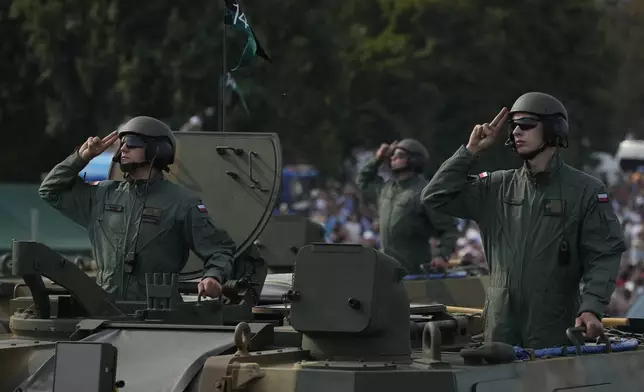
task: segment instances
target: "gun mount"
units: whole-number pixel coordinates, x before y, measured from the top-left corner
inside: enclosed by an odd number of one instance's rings
[[[409,323],[409,304],[402,282],[405,271],[398,262],[383,253],[357,245],[351,246],[339,246],[331,244],[306,245],[298,254],[294,271],[295,276],[293,288],[286,295],[291,304],[290,322],[295,330],[302,333],[302,348],[310,351],[312,356],[317,359],[340,361],[354,360],[410,362],[410,333],[408,329],[398,327]]]
[[[92,331],[101,326],[112,326],[116,323],[143,323],[147,321],[169,324],[210,325],[234,325],[241,321],[252,321],[252,307],[258,299],[249,277],[228,281],[222,288],[227,298],[214,301],[202,301],[200,297],[196,302],[177,302],[178,282],[178,274],[146,274],[146,301],[114,301],[111,296],[75,265],[61,257],[43,244],[29,241],[15,241],[13,245],[13,273],[23,278],[33,295],[33,305],[26,308],[18,309],[10,319],[10,328],[16,336],[53,339],[68,338],[79,329],[89,333],[86,327],[93,324]],[[50,290],[46,289],[43,282],[43,275],[67,290],[67,295],[57,295],[57,313],[52,318]],[[84,319],[101,320],[99,323],[85,323],[80,329],[77,325]]]

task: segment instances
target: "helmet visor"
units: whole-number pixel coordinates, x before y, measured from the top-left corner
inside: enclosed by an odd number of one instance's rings
[[[540,123],[539,119],[528,117],[524,117],[516,119],[509,121],[509,131],[512,132],[518,127],[523,131],[527,131],[532,129],[536,127]]]
[[[129,148],[141,148],[145,147],[146,143],[144,139],[136,135],[126,135],[121,138],[120,143],[121,141],[121,145],[125,145]]]

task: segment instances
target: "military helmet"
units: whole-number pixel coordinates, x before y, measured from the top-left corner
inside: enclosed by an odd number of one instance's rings
[[[125,134],[136,134],[146,136],[152,138],[167,138],[171,143],[173,150],[176,148],[176,142],[172,131],[166,124],[157,119],[146,116],[139,116],[131,119],[121,126],[118,132],[120,138]]]
[[[399,148],[405,151],[411,155],[408,162],[412,169],[416,171],[422,171],[426,165],[429,158],[429,154],[427,150],[419,141],[412,139],[404,139],[396,144],[395,148],[398,149]]]
[[[396,148],[402,149],[411,154],[419,155],[426,160],[429,158],[429,154],[426,148],[419,142],[413,139],[404,139],[396,144]]]
[[[129,134],[140,135],[146,142],[145,159],[150,162],[154,159],[155,166],[162,168],[162,169],[173,163],[176,149],[176,141],[173,132],[166,124],[159,120],[148,116],[139,116],[131,119],[121,126],[118,131],[119,138]],[[119,159],[121,157],[114,157]]]
[[[529,92],[519,97],[514,103],[510,110],[510,115],[517,112],[525,112],[539,116],[547,125],[545,129],[550,132],[555,136],[563,138],[567,137],[569,132],[568,123],[568,114],[566,108],[558,99],[551,95],[539,92]]]

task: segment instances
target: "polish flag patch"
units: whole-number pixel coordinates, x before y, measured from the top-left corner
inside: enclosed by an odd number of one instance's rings
[[[198,210],[203,213],[207,213],[208,212],[204,204],[202,203],[201,203],[197,205]]]
[[[607,202],[609,201],[608,194],[604,193],[597,194],[598,202],[603,203]]]
[[[483,179],[489,176],[489,173],[487,172],[483,172],[478,175],[479,179]]]
[[[88,185],[95,186],[97,185],[101,182],[99,181],[92,181],[88,183],[90,184]]]

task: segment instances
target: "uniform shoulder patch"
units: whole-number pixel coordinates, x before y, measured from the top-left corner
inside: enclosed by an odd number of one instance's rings
[[[606,193],[601,193],[597,194],[597,199],[599,203],[607,203],[609,200],[608,194]]]
[[[203,203],[203,202],[200,201],[197,205],[198,210],[202,213],[206,213],[208,212],[207,209]]]
[[[479,173],[478,176],[479,179],[483,179],[489,176],[489,172],[481,172],[483,173]]]
[[[90,184],[88,185],[95,186],[101,183],[101,181],[92,181],[88,182]]]

